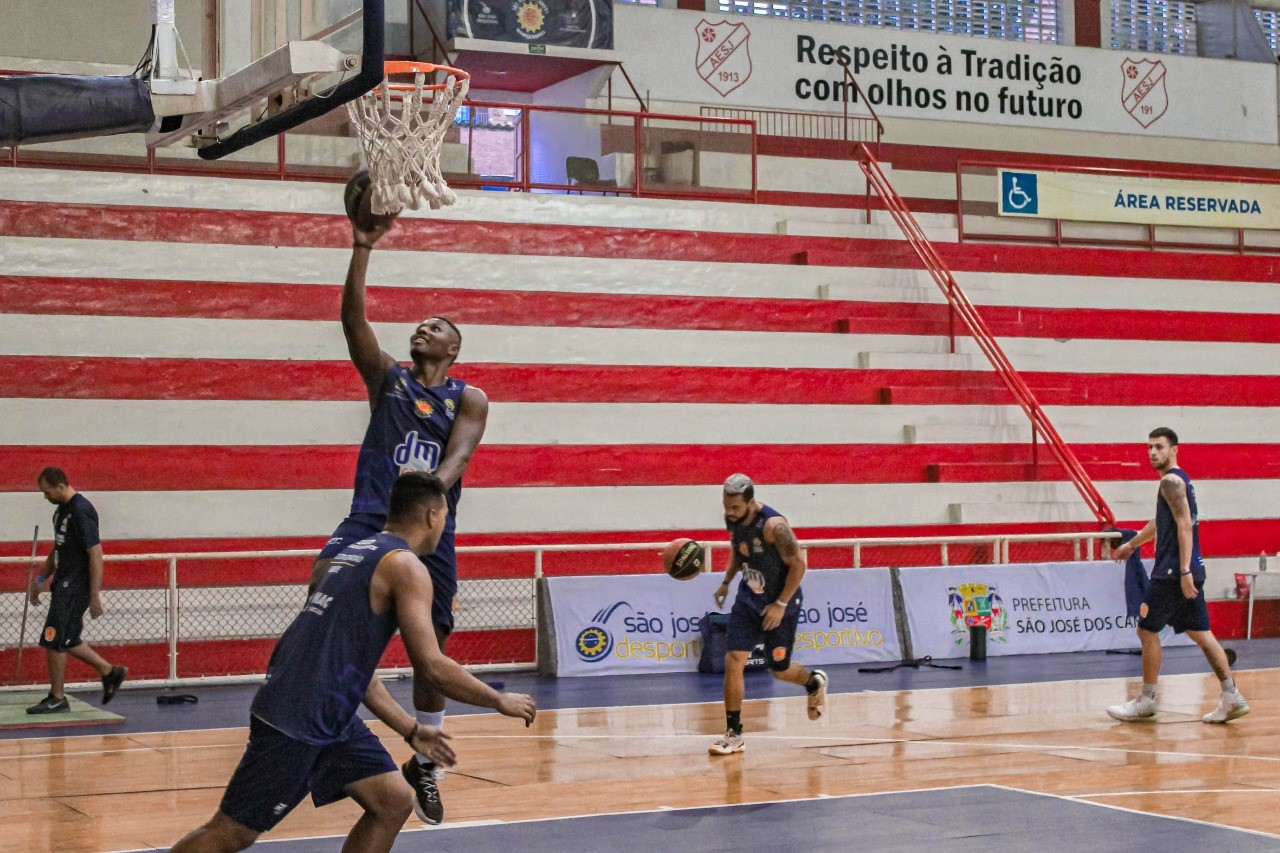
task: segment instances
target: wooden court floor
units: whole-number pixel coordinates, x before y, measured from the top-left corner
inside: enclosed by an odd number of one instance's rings
[[[749,747],[744,755],[711,758],[705,748],[724,725],[720,704],[681,704],[546,711],[530,729],[492,714],[449,718],[461,762],[442,784],[448,822],[527,819],[990,783],[1125,808],[1280,834],[1280,669],[1239,672],[1238,683],[1253,707],[1250,716],[1225,726],[1204,725],[1198,719],[1217,702],[1217,683],[1209,676],[1170,676],[1162,679],[1160,722],[1124,725],[1108,719],[1103,708],[1126,698],[1136,687],[1133,678],[894,692],[834,694],[825,721],[808,722],[802,697],[747,702],[743,712]],[[0,850],[70,853],[163,848],[211,815],[245,744],[247,728],[141,734],[35,738],[0,742]],[[305,802],[269,838],[344,834],[357,817],[356,808],[348,801],[317,811]],[[386,746],[399,761],[408,755],[404,743],[384,730]]]

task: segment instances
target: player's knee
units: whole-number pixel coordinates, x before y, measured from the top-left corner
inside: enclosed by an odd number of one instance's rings
[[[726,671],[734,671],[744,669],[749,657],[749,653],[742,651],[727,651],[725,658]]]
[[[254,844],[260,834],[219,812],[198,830],[185,838],[171,849],[177,853],[185,853],[189,850],[215,850],[219,853],[237,853],[248,848]]]

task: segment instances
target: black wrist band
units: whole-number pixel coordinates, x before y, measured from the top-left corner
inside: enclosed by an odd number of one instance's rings
[[[411,745],[414,737],[418,732],[421,724],[415,721],[413,727],[409,733],[404,736],[405,742]]]

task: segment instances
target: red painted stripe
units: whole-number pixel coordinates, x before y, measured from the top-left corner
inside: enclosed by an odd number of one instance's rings
[[[548,445],[544,446],[484,445],[467,470],[466,483],[469,488],[694,485],[718,482],[735,470],[749,470],[759,483],[926,483],[928,465],[944,468],[943,480],[977,482],[1025,479],[1021,466],[1031,463],[1029,446],[1021,445],[949,445]],[[136,446],[0,446],[0,492],[32,491],[37,473],[54,459],[73,476],[77,487],[89,491],[345,489],[353,484],[356,446],[218,446]],[[1201,479],[1261,479],[1280,473],[1268,460],[1275,445],[1195,445],[1184,448],[1181,461]],[[1152,476],[1143,448],[1136,444],[1086,444],[1072,447],[1094,480],[1151,480]],[[1052,460],[1041,461],[1040,479],[1065,479]],[[966,469],[976,470],[981,476],[962,476]]]
[[[1274,169],[1186,162],[1173,162],[1090,156],[922,145],[881,142],[876,158],[898,171],[910,171],[954,173],[959,161],[984,161],[999,162],[1013,166],[1029,162],[1050,166],[1099,168],[1138,171],[1180,172],[1227,181],[1242,180],[1272,180],[1277,176]],[[851,162],[847,168],[856,169],[852,162],[858,159],[858,143],[776,136],[760,136],[758,144],[759,155]]]
[[[949,315],[946,305],[932,304],[800,299],[668,296],[376,287],[369,289],[369,317],[376,322],[414,322],[439,305],[455,321],[464,324],[801,332],[826,332],[941,336],[948,333]],[[33,314],[254,319],[333,320],[339,313],[341,286],[0,276],[0,312]],[[1149,334],[1149,339],[1280,343],[1280,323],[1275,315],[1081,308],[1059,309],[1029,307],[983,306],[980,313],[998,336],[1130,340]]]
[[[690,231],[414,219],[402,220],[380,244],[380,249],[530,255],[787,264],[806,251],[825,264],[915,268],[919,265],[911,247],[902,241],[756,234],[708,234]],[[0,235],[154,241],[158,242],[346,248],[350,243],[349,222],[340,215],[103,206],[0,201]],[[1215,253],[1136,251],[1077,247],[939,243],[935,248],[953,270],[1086,275],[1116,277],[1251,281],[1272,284],[1280,277],[1280,257],[1227,255]]]
[[[493,402],[706,403],[797,403],[839,405],[873,405],[888,401],[921,404],[1013,404],[994,374],[975,371],[890,370],[603,365],[526,365],[476,363],[459,365],[455,375],[483,388]],[[0,356],[0,399],[267,400],[364,400],[367,392],[347,361],[281,361],[259,360]],[[1167,375],[1158,382],[1137,381],[1129,374],[1026,372],[1021,375],[1043,405],[1122,405],[1257,406],[1280,405],[1280,376],[1247,376]]]
[[[270,637],[180,643],[177,657],[179,677],[186,678],[260,674],[264,671],[278,638]],[[474,665],[534,661],[536,652],[534,633],[532,629],[455,633],[449,638],[448,653],[452,659],[465,665]],[[111,646],[95,646],[96,650],[114,664],[128,667],[130,678],[137,680],[163,679],[168,677],[168,644],[131,644]],[[47,684],[47,674],[43,655],[28,650],[23,659],[21,672],[14,676],[17,659],[16,649],[0,650],[0,669],[5,684]],[[385,668],[409,667],[409,662],[401,640],[398,636],[393,639],[379,665]],[[96,677],[86,665],[73,661],[68,664],[67,681],[93,681]]]

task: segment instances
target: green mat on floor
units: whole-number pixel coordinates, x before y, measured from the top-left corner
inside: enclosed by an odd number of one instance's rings
[[[87,703],[68,694],[71,708],[69,712],[53,714],[33,715],[26,714],[26,708],[37,703],[46,696],[47,691],[30,692],[0,692],[0,729],[6,730],[28,728],[43,728],[76,725],[105,725],[123,723],[123,717]]]

